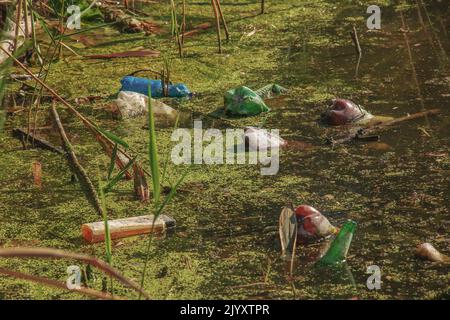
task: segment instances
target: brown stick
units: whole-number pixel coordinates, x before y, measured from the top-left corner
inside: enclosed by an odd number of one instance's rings
[[[51,151],[59,154],[63,154],[64,152],[62,149],[51,144],[47,141],[43,139],[37,137],[30,132],[31,133],[28,133],[24,130],[20,128],[14,128],[12,132],[13,137],[14,137],[22,141],[28,141],[26,142],[34,141],[34,146],[43,149]]]
[[[221,38],[220,22],[219,18],[218,9],[217,9],[215,0],[211,0],[211,5],[212,5],[216,23],[217,38],[218,42],[219,54],[221,54],[222,53]]]
[[[28,38],[29,36],[29,32],[30,26],[29,28],[28,11],[28,4],[27,0],[25,0],[24,3],[24,12],[25,30],[25,38]]]
[[[379,128],[382,128],[394,125],[404,121],[411,120],[424,117],[428,115],[435,115],[440,113],[440,109],[431,109],[429,110],[420,112],[394,119],[390,121],[384,122],[380,122],[376,124],[372,127],[372,126],[367,129],[366,130],[370,129],[375,130]]]
[[[216,2],[216,3],[220,17],[221,20],[225,31],[226,37],[227,42],[230,38],[229,32],[226,21],[223,14],[221,7],[220,0],[215,0]]]
[[[15,32],[14,45],[13,52],[16,52],[18,48],[17,47],[18,43],[18,39],[21,21],[22,7],[22,0],[18,0],[17,6],[16,8],[17,12],[16,19],[15,24],[16,22],[16,28]]]
[[[183,33],[183,37],[189,37],[195,35],[204,30],[206,30],[212,27],[211,23],[203,23],[199,25],[198,25],[193,29]]]
[[[150,296],[144,291],[134,282],[125,277],[117,270],[104,261],[87,255],[69,252],[66,251],[48,248],[29,248],[16,247],[12,248],[0,248],[0,257],[13,258],[35,258],[58,259],[72,259],[86,263],[98,268],[107,274],[113,277],[125,285],[144,295],[146,298],[150,299]]]
[[[87,199],[94,208],[99,214],[102,218],[104,216],[102,207],[96,191],[90,179],[84,169],[78,161],[77,157],[69,140],[68,139],[63,126],[60,119],[55,107],[55,103],[53,103],[51,108],[52,112],[53,119],[57,125],[62,142],[63,149],[65,150],[67,160],[72,171],[77,177],[80,183],[85,194]]]
[[[87,288],[72,289],[68,289],[66,284],[58,281],[28,274],[16,271],[9,270],[4,268],[0,268],[0,274],[4,274],[12,277],[26,280],[46,285],[48,286],[66,290],[100,299],[119,300],[125,300],[123,298],[98,291],[93,289]]]
[[[183,0],[182,20],[181,35],[181,43],[183,47],[184,45],[184,37],[186,30],[186,0]]]
[[[261,0],[261,14],[264,14],[265,12],[265,0]]]
[[[390,121],[374,123],[368,127],[364,128],[360,128],[356,129],[356,133],[352,133],[346,137],[336,140],[331,141],[332,144],[340,144],[350,142],[356,140],[364,140],[364,138],[377,132],[378,131],[385,129],[402,122],[420,118],[425,117],[431,115],[436,115],[440,113],[440,109],[431,109],[431,110],[420,112],[410,115],[398,118]]]
[[[357,54],[360,56],[362,55],[362,51],[359,40],[356,28],[357,27],[353,26],[353,29],[351,33],[351,37],[354,43]]]

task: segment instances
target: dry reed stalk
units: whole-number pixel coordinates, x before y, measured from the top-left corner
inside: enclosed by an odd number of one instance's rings
[[[0,248],[0,257],[9,258],[34,258],[57,259],[71,259],[83,262],[99,269],[105,273],[113,277],[123,284],[141,294],[148,299],[151,297],[144,291],[133,281],[123,276],[119,271],[108,264],[104,261],[87,255],[77,253],[67,252],[62,250],[47,248],[36,248],[16,247],[14,248]]]
[[[215,0],[216,2],[217,7],[221,21],[223,25],[226,37],[227,42],[230,38],[228,27],[225,19],[223,14],[220,2],[220,0]]]
[[[48,286],[66,290],[77,293],[89,296],[96,298],[107,300],[123,300],[126,298],[115,296],[92,289],[89,288],[69,289],[66,284],[58,281],[28,274],[16,271],[9,270],[4,268],[0,268],[0,274],[4,274],[8,276],[46,285]]]
[[[223,53],[222,52],[221,39],[220,21],[219,18],[218,9],[216,5],[216,1],[215,0],[211,0],[211,5],[212,5],[216,23],[216,27],[218,46],[219,54]]]

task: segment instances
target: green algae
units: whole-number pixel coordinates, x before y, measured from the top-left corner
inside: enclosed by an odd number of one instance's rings
[[[356,146],[342,146],[332,149],[321,144],[326,136],[337,133],[334,129],[320,127],[316,122],[328,99],[337,96],[362,99],[374,114],[380,110],[397,115],[384,100],[393,102],[412,96],[408,86],[392,86],[392,80],[381,90],[382,76],[370,71],[369,61],[377,67],[397,66],[398,56],[393,54],[377,55],[377,60],[369,53],[362,77],[357,80],[353,78],[353,57],[333,57],[339,53],[354,52],[348,37],[348,27],[356,23],[362,28],[365,8],[349,4],[336,11],[336,4],[326,1],[302,2],[292,0],[270,4],[267,15],[256,15],[259,5],[223,6],[230,22],[231,40],[224,44],[224,55],[217,55],[214,28],[186,40],[185,59],[178,59],[175,42],[164,35],[141,36],[122,34],[112,28],[104,30],[104,44],[79,50],[84,54],[127,51],[138,48],[157,49],[171,57],[172,81],[185,83],[200,95],[193,100],[168,103],[219,128],[265,125],[270,128],[280,128],[289,138],[309,141],[316,146],[312,151],[282,151],[279,175],[266,177],[259,176],[259,167],[250,165],[194,166],[174,199],[163,212],[177,219],[177,231],[152,243],[145,289],[156,299],[221,299],[262,298],[280,299],[349,298],[355,294],[366,299],[412,298],[436,299],[448,292],[448,268],[415,260],[411,251],[419,242],[437,241],[444,250],[449,241],[444,236],[449,227],[448,210],[448,129],[448,115],[433,124],[434,139],[430,141],[422,137],[414,151],[406,137],[395,133],[388,139],[394,151],[362,150]],[[0,245],[5,246],[32,246],[51,247],[85,253],[104,258],[104,245],[87,245],[81,238],[81,224],[101,219],[89,205],[78,185],[70,182],[71,173],[62,157],[43,150],[21,150],[21,143],[7,135],[7,129],[24,124],[24,117],[16,116],[8,119],[5,133],[0,138]],[[317,254],[320,245],[299,249],[294,275],[295,291],[287,277],[285,264],[280,258],[276,228],[279,212],[287,201],[310,204],[329,214],[333,223],[340,226],[348,217],[360,224],[348,259],[357,286],[348,283],[347,276],[331,280],[314,272],[307,256]],[[81,112],[121,137],[142,156],[147,167],[147,132],[143,130],[144,117],[117,123],[105,107],[120,87],[120,78],[138,69],[162,70],[163,58],[141,59],[83,60],[67,56],[53,65],[47,82],[69,100],[92,95],[105,97],[103,101],[76,106]],[[266,117],[230,118],[222,122],[207,116],[223,106],[223,91],[243,84],[257,88],[267,83],[278,83],[290,89],[289,94]],[[82,125],[65,112],[60,113],[80,161],[97,185],[97,163],[106,176],[109,161]],[[131,279],[138,280],[144,264],[146,237],[141,236],[113,241],[113,265]],[[6,277],[0,277],[0,299],[76,299],[77,295]],[[148,214],[150,206],[139,203],[132,194],[132,181],[121,181],[107,199],[110,219]],[[1,259],[0,266],[66,281],[66,268],[74,261],[60,261]],[[383,272],[382,291],[369,291],[366,287],[366,266],[378,264]],[[210,6],[193,5],[188,8],[192,25],[211,20]],[[158,150],[164,155],[171,150],[171,128],[160,128],[157,133]],[[43,167],[43,190],[37,190],[32,184],[31,163],[39,160]],[[169,8],[153,3],[148,12],[160,21],[169,21]],[[406,83],[411,74],[402,65],[391,75],[396,83]],[[361,40],[373,50],[385,43],[363,32]],[[87,282],[93,288],[102,289],[102,276],[94,270],[93,275]],[[185,169],[169,163],[170,179],[177,177]],[[44,105],[39,114],[41,125],[47,123],[48,106]],[[423,157],[429,150],[447,153],[447,157]],[[134,297],[128,289],[115,285],[116,294]],[[408,99],[407,111],[415,110],[412,101]],[[265,285],[245,287],[241,285],[261,282]],[[253,36],[245,36],[250,30],[256,30]],[[389,6],[389,1],[379,1],[381,5]]]

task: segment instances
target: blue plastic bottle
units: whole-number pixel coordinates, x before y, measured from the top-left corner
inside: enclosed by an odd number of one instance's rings
[[[119,91],[130,91],[139,93],[144,95],[148,95],[148,88],[149,84],[151,85],[152,95],[153,98],[159,98],[163,97],[163,92],[161,80],[154,80],[143,78],[129,76],[125,76],[121,81],[122,87]],[[180,83],[178,84],[169,84],[168,96],[174,98],[191,97],[192,94],[185,84]]]

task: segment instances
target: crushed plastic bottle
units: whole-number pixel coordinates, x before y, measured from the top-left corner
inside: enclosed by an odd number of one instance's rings
[[[115,101],[120,117],[124,119],[131,118],[144,115],[148,113],[148,97],[142,94],[134,92],[124,91],[120,91],[116,100]],[[169,106],[160,101],[156,100],[152,98],[152,105],[154,117],[156,122],[165,122],[172,123],[176,119],[177,115],[177,111]]]
[[[271,98],[276,95],[278,95],[284,93],[288,91],[287,89],[279,85],[275,84],[269,84],[257,90],[255,90],[255,93],[261,97],[262,99],[266,99]]]
[[[247,127],[244,134],[244,138],[246,149],[252,151],[264,151],[269,150],[272,148],[280,148],[286,145],[287,143],[286,141],[277,135],[271,133],[266,130],[253,127]]]
[[[338,229],[331,224],[327,218],[323,215],[316,209],[308,205],[301,205],[295,209],[298,222],[298,238],[300,242],[311,242],[319,240],[327,237],[338,232]]]
[[[270,111],[269,107],[265,103],[263,99],[272,97],[275,94],[279,94],[288,90],[278,85],[271,84],[255,91],[247,87],[243,86],[227,91],[224,96],[224,106],[227,113],[234,115],[251,116]]]
[[[160,98],[164,97],[162,84],[161,80],[153,80],[149,79],[130,76],[125,76],[121,81],[122,86],[120,91],[130,91],[142,94],[148,97],[148,88],[151,84],[152,98]],[[168,91],[168,97],[175,98],[180,98],[187,97],[189,98],[193,95],[186,85],[182,83],[176,84],[169,84]]]

